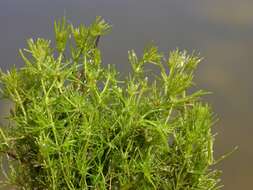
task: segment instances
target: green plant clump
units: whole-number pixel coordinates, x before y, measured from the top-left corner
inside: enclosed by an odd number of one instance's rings
[[[132,72],[123,80],[113,65],[102,66],[101,54],[98,45],[99,38],[110,30],[110,25],[99,17],[89,26],[82,25],[75,27],[64,19],[55,23],[55,48],[52,47],[50,41],[45,39],[28,40],[28,49],[19,51],[26,65],[19,69],[12,68],[9,72],[0,72],[1,96],[11,101],[14,105],[8,118],[8,124],[0,128],[0,157],[2,161],[2,172],[5,177],[1,184],[14,185],[16,189],[33,190],[153,190],[214,190],[219,189],[219,171],[209,167],[215,163],[213,156],[213,143],[214,139],[211,130],[214,120],[213,114],[209,106],[205,103],[201,103],[201,96],[207,93],[201,90],[190,94],[188,90],[192,85],[193,73],[201,59],[193,54],[188,54],[177,50],[170,53],[168,57],[159,52],[156,46],[151,45],[144,49],[143,56],[137,56],[133,50],[128,52]],[[147,72],[147,64],[155,65],[160,72]],[[3,167],[7,161],[7,167]]]

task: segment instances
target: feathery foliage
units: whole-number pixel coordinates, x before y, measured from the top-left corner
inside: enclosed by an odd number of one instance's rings
[[[81,25],[77,27],[67,23],[65,19],[55,23],[55,30],[56,48],[51,47],[51,41],[44,39],[28,40],[28,49],[21,50],[20,53],[25,63],[24,67],[18,69],[14,67],[7,73],[0,71],[1,96],[13,102],[14,106],[10,113],[8,126],[2,126],[0,130],[0,157],[3,162],[8,162],[8,169],[2,169],[6,179],[1,183],[14,185],[17,189],[34,190],[58,190],[62,189],[77,190],[93,189],[100,190],[147,190],[152,189],[163,190],[216,190],[221,188],[217,185],[219,181],[218,175],[219,171],[209,168],[214,164],[213,153],[213,137],[211,130],[214,119],[211,109],[207,104],[201,102],[201,96],[207,93],[201,90],[191,94],[187,91],[192,85],[193,73],[201,59],[197,56],[176,50],[165,56],[153,45],[144,49],[143,56],[137,56],[133,50],[129,51],[129,61],[132,67],[132,73],[127,76],[125,80],[119,80],[119,73],[112,65],[102,66],[100,51],[97,46],[100,37],[107,33],[112,27],[98,16],[94,23],[89,26]],[[149,63],[159,67],[159,74],[148,75],[145,68]]]

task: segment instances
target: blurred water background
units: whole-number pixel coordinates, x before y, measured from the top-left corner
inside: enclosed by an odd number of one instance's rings
[[[253,67],[253,0],[214,0],[210,1],[196,0],[111,0],[33,0],[0,0],[0,66],[3,70],[7,70],[14,64],[18,67],[23,65],[17,49],[26,47],[26,39],[33,37],[42,37],[53,39],[53,21],[65,15],[68,19],[75,24],[83,23],[88,24],[94,20],[95,16],[100,15],[113,25],[113,31],[100,41],[104,63],[115,64],[120,71],[126,74],[130,71],[130,66],[127,61],[127,51],[133,48],[140,54],[147,43],[154,41],[159,47],[161,51],[168,52],[176,48],[199,52],[205,58],[197,71],[195,81],[198,87],[214,92],[205,99],[210,103],[220,119],[215,126],[216,137],[215,150],[216,157],[232,150],[234,146],[239,146],[239,150],[216,167],[223,169],[222,182],[225,190],[236,190],[240,189],[247,190],[253,189],[253,138],[252,118],[253,108],[253,84],[253,77],[252,73]],[[1,118],[7,115],[9,107],[7,102],[1,101],[0,114]]]

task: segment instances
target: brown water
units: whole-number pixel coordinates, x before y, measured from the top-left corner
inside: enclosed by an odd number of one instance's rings
[[[213,106],[220,119],[215,128],[218,133],[215,152],[217,156],[231,150],[237,144],[240,149],[217,167],[223,169],[222,181],[224,185],[224,190],[247,190],[252,189],[253,173],[253,141],[252,137],[253,131],[252,125],[253,121],[252,115],[253,111],[253,88],[252,84],[253,80],[252,72],[253,66],[253,0],[214,0],[210,1],[196,0],[121,0],[92,0],[88,1],[80,0],[67,1],[63,0],[0,0],[0,54],[1,60],[0,65],[2,69],[7,69],[14,64],[20,67],[23,63],[17,55],[18,49],[25,47],[25,39],[32,37],[42,37],[53,38],[53,20],[64,15],[74,23],[90,23],[98,15],[102,16],[114,26],[111,34],[102,39],[100,44],[102,49],[105,63],[116,64],[121,71],[128,72],[130,68],[127,62],[127,50],[134,48],[140,53],[145,45],[152,40],[165,52],[177,48],[198,51],[205,58],[196,75],[196,82],[199,88],[207,89],[213,92],[207,99]],[[7,105],[2,102],[1,106],[2,116],[6,114]]]

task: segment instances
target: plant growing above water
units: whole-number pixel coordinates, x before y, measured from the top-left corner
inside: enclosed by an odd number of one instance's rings
[[[44,39],[28,40],[28,49],[19,51],[26,65],[19,69],[13,68],[6,73],[1,71],[0,75],[1,91],[1,96],[11,101],[14,105],[9,117],[9,125],[3,126],[0,131],[0,157],[3,163],[7,162],[8,168],[1,169],[6,179],[1,183],[14,185],[17,189],[34,190],[58,190],[62,189],[77,190],[93,189],[98,190],[147,190],[151,189],[168,190],[218,190],[218,171],[210,168],[215,162],[213,158],[213,136],[210,130],[214,121],[212,112],[207,104],[201,102],[201,96],[207,93],[201,90],[190,94],[188,90],[192,85],[193,73],[200,61],[200,57],[176,50],[165,56],[154,46],[146,47],[142,56],[137,56],[133,50],[128,53],[132,71],[125,80],[121,80],[118,72],[112,65],[102,66],[101,55],[98,45],[99,38],[110,30],[110,26],[102,19],[98,17],[92,25],[88,26],[82,25],[75,27],[64,20],[55,23],[56,48],[52,47],[50,41]],[[145,70],[148,64],[154,65],[160,70],[150,74]]]

